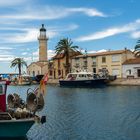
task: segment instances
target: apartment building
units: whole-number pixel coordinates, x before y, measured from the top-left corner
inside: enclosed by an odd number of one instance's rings
[[[122,64],[128,59],[134,58],[134,56],[133,52],[125,48],[124,50],[117,50],[113,51],[111,50],[104,52],[95,53],[89,54],[80,55],[72,58],[72,71],[81,71],[85,70],[90,71],[96,73],[97,73],[102,69],[107,69],[110,75],[115,75],[119,78],[123,77],[122,76]]]

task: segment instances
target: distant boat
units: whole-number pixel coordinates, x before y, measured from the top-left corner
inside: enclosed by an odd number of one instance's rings
[[[9,94],[7,98],[8,106],[6,106],[6,97],[7,85],[8,85],[7,81],[0,81],[0,139],[15,138],[21,139],[22,138],[26,137],[26,134],[33,124],[37,121],[41,120],[42,123],[45,122],[45,117],[44,115],[41,119],[39,116],[35,115],[35,113],[37,110],[41,110],[43,108],[44,104],[43,96],[38,96],[37,98],[37,95],[31,92],[30,91],[27,97],[27,103],[25,104],[22,100],[17,94]],[[36,99],[36,103],[35,101]]]
[[[21,76],[16,78],[16,81],[15,79],[11,81],[11,85],[21,85],[19,86],[26,85],[31,85],[32,81],[32,77],[28,75],[21,75]]]
[[[97,87],[101,86],[106,85],[106,80],[108,79],[104,78],[103,78],[96,74],[90,73],[92,72],[86,72],[85,71],[81,72],[69,73],[66,77],[66,79],[62,80],[61,78],[59,81],[60,86],[64,86],[79,87]]]

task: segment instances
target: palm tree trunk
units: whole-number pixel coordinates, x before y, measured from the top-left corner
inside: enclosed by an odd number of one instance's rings
[[[21,75],[21,64],[18,65],[19,73],[19,78]]]

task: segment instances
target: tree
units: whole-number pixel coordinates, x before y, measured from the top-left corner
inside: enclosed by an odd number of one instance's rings
[[[11,63],[11,67],[10,65],[11,68],[14,67],[18,68],[19,73],[19,77],[21,74],[21,69],[24,65],[25,66],[27,67],[27,63],[25,62],[23,58],[15,58]]]
[[[134,52],[136,57],[140,57],[140,40],[138,40],[136,45],[134,49],[135,49]]]
[[[66,70],[66,75],[70,70],[70,65],[69,61],[70,57],[70,52],[74,51],[78,51],[76,49],[80,48],[77,46],[72,46],[73,42],[70,40],[72,39],[64,38],[60,40],[55,48],[55,52],[58,54],[64,53],[64,55],[66,58],[65,64]]]

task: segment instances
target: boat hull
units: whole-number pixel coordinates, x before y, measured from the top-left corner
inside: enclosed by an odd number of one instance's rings
[[[26,137],[26,134],[31,127],[34,123],[35,122],[34,119],[21,119],[17,120],[0,120],[0,138],[22,138]]]
[[[59,80],[59,82],[60,86],[64,86],[75,87],[96,87],[105,86],[106,84],[106,79],[95,79],[91,80]]]

